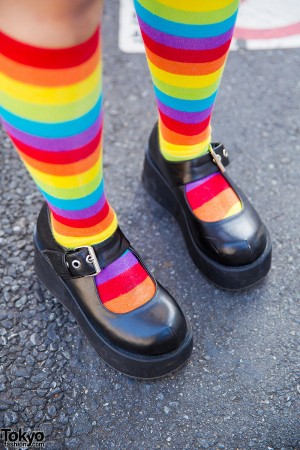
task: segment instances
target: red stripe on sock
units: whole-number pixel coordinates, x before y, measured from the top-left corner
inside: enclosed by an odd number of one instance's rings
[[[217,174],[206,182],[195,188],[191,190],[186,193],[187,197],[190,207],[194,210],[209,201],[220,193],[226,189],[230,187],[226,179],[220,174]]]
[[[63,217],[53,211],[51,211],[52,215],[58,222],[73,228],[87,228],[92,227],[103,221],[105,219],[109,212],[109,205],[106,201],[102,209],[98,213],[93,216],[89,218],[83,219],[76,219],[76,220]]]
[[[143,39],[146,47],[148,48],[154,53],[160,57],[173,61],[189,63],[196,63],[211,62],[216,60],[222,57],[228,50],[230,46],[231,39],[221,46],[214,49],[204,50],[188,50],[178,49],[158,43],[142,32]]]
[[[121,274],[107,282],[98,286],[98,290],[100,294],[101,300],[103,303],[107,302],[124,294],[130,291],[145,280],[148,275],[144,268],[137,262],[135,265]]]
[[[36,160],[50,164],[68,164],[72,163],[77,162],[87,157],[93,153],[99,144],[101,139],[102,133],[102,126],[95,138],[86,145],[75,150],[65,151],[57,152],[59,151],[49,151],[39,150],[28,145],[27,145],[15,138],[11,137],[12,141],[19,151]]]
[[[99,27],[87,41],[73,47],[52,49],[37,47],[20,42],[0,32],[0,52],[4,54],[7,57],[19,63],[29,66],[47,69],[62,69],[76,66],[81,64],[88,60],[95,52],[97,48],[99,40]]]
[[[208,126],[210,122],[210,116],[202,122],[195,124],[188,124],[177,121],[167,116],[159,110],[160,116],[162,121],[166,127],[170,130],[182,135],[188,136],[192,136],[197,135],[203,132]]]

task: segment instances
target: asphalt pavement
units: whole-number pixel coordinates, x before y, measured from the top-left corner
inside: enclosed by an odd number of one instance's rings
[[[300,249],[299,232],[300,214],[299,185],[300,85],[299,80],[300,50],[239,51],[231,53],[218,97],[213,120],[214,140],[225,142],[231,157],[230,174],[252,200],[270,230],[273,241],[273,266],[267,279],[257,287],[238,293],[225,292],[213,286],[201,276],[189,256],[175,220],[151,199],[142,188],[140,178],[147,137],[156,118],[154,95],[144,56],[120,53],[117,45],[118,1],[107,2],[104,27],[105,119],[105,175],[108,198],[118,213],[121,226],[157,277],[180,302],[193,327],[195,345],[191,361],[181,371],[157,381],[139,381],[125,377],[106,366],[90,346],[70,314],[38,283],[33,269],[32,232],[42,199],[6,137],[1,132],[0,201],[0,275],[1,279],[0,318],[0,426],[40,430],[46,433],[46,450],[148,450],[161,449],[290,450],[300,449],[299,398],[300,391],[299,370],[299,259]]]

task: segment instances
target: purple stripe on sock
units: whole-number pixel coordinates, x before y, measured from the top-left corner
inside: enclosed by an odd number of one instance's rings
[[[215,37],[205,38],[189,38],[176,36],[165,33],[154,28],[150,26],[140,18],[139,19],[140,27],[144,33],[157,42],[164,45],[175,48],[189,50],[204,50],[213,49],[223,45],[232,37],[234,28],[232,28],[224,34]]]
[[[203,111],[202,111],[195,113],[185,112],[179,111],[167,106],[158,99],[157,100],[158,107],[161,112],[174,120],[184,123],[189,124],[197,124],[202,122],[203,121],[211,114],[213,106]]]
[[[123,255],[104,269],[96,277],[96,282],[97,286],[105,283],[116,277],[132,267],[139,262],[137,259],[131,252],[132,251],[127,250]]]
[[[49,205],[50,209],[52,210],[57,214],[65,218],[70,219],[76,220],[85,219],[95,216],[97,213],[101,211],[106,201],[106,198],[104,194],[103,194],[99,200],[95,204],[90,207],[81,210],[75,211],[62,210],[52,205]]]
[[[4,127],[8,134],[26,144],[30,146],[39,150],[44,150],[48,151],[59,152],[73,150],[77,149],[89,143],[93,139],[95,138],[101,127],[102,116],[99,116],[95,123],[88,129],[81,133],[70,137],[64,138],[44,138],[32,135],[19,130],[11,125],[9,123],[2,119]]]
[[[208,176],[200,180],[190,183],[186,185],[186,191],[188,192],[207,182],[209,180],[218,174],[219,173],[215,173],[213,174]]]

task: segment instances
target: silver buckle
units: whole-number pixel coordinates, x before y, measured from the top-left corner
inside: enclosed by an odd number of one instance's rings
[[[212,147],[212,145],[210,145],[209,150],[213,159],[213,161],[218,167],[222,174],[223,173],[226,171],[226,170],[223,164],[222,163],[222,157],[220,155],[216,154]],[[223,155],[227,157],[228,155],[227,153],[227,156],[225,154]]]
[[[86,275],[87,277],[94,276],[98,275],[101,271],[100,265],[99,265],[96,254],[92,246],[87,245],[85,246],[80,246],[76,248],[75,247],[75,251],[81,249],[87,249],[89,254],[86,258],[86,261],[91,264],[93,264],[95,271],[95,273],[88,275]]]

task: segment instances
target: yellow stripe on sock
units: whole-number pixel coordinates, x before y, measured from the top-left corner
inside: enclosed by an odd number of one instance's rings
[[[98,160],[96,164],[90,169],[82,173],[70,176],[56,176],[44,173],[30,166],[25,163],[26,167],[37,184],[51,187],[52,186],[59,188],[65,188],[72,189],[77,188],[90,182],[98,175],[102,178],[102,165],[101,160]]]
[[[174,9],[182,10],[186,11],[201,12],[214,11],[226,7],[232,3],[232,0],[209,0],[205,1],[193,0],[185,0],[184,3],[180,1],[176,0],[152,0],[155,5],[156,2],[158,9],[160,3]]]
[[[224,218],[226,218],[230,217],[235,214],[239,213],[242,209],[242,205],[240,201],[239,201],[233,205],[229,210],[225,216]]]
[[[162,92],[167,95],[183,100],[201,100],[209,97],[214,94],[217,90],[220,84],[220,80],[218,80],[210,86],[198,88],[188,88],[181,86],[179,87],[171,85],[168,83],[163,82],[159,80],[153,75],[152,76],[153,82],[156,87]]]
[[[151,73],[158,79],[166,84],[178,87],[187,88],[203,88],[208,87],[217,82],[218,82],[222,74],[224,67],[222,67],[216,71],[208,75],[180,75],[165,71],[157,67],[148,59],[149,66]]]
[[[62,105],[54,104],[36,104],[29,101],[25,101],[11,96],[4,92],[0,92],[0,96],[1,106],[12,113],[20,117],[30,120],[38,122],[54,124],[74,120],[88,113],[95,105],[99,98],[101,91],[101,86],[97,86],[89,93],[80,99]]]
[[[172,6],[167,6],[160,2],[160,6],[152,0],[138,0],[141,5],[148,11],[161,17],[169,21],[193,25],[206,24],[214,24],[225,20],[234,14],[238,6],[239,0],[232,0],[224,7],[217,9],[206,11],[194,11],[192,12],[184,8],[176,9],[176,1],[174,1]],[[208,3],[214,3],[212,0]],[[204,2],[199,1],[200,4]]]
[[[210,137],[198,144],[194,145],[180,145],[172,144],[168,142],[164,139],[159,128],[159,138],[161,151],[165,159],[172,161],[176,161],[189,160],[202,155],[207,152],[208,147],[210,143]]]
[[[84,98],[98,87],[100,82],[100,89],[102,89],[101,82],[101,68],[99,64],[93,73],[83,81],[69,86],[55,87],[47,87],[33,86],[11,79],[13,78],[8,77],[2,73],[0,73],[0,83],[1,89],[13,98],[15,98],[40,105],[48,104],[51,105],[62,105],[77,101]]]
[[[102,242],[107,239],[116,231],[118,224],[117,217],[114,212],[114,217],[111,225],[102,232],[93,236],[74,237],[61,235],[62,234],[57,233],[52,224],[52,230],[54,238],[58,242],[63,246],[69,248],[75,248],[82,245],[92,245],[99,242]]]

